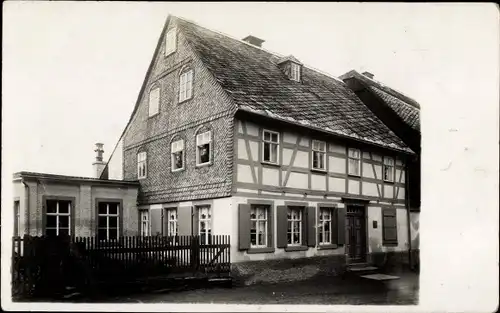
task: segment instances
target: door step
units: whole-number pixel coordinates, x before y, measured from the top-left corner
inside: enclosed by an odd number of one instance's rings
[[[360,277],[377,281],[385,281],[398,279],[400,278],[399,276],[395,276],[383,274],[377,273],[378,274],[361,275]]]
[[[378,269],[379,268],[372,266],[361,266],[359,267],[350,267],[346,270],[353,272],[357,272],[374,271]]]

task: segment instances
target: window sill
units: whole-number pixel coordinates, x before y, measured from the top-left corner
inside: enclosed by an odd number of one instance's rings
[[[361,175],[357,174],[348,174],[349,177],[352,177],[361,178]]]
[[[321,244],[319,245],[318,246],[318,250],[324,250],[333,249],[337,249],[338,247],[338,245],[336,244]]]
[[[275,249],[271,247],[267,247],[263,248],[251,248],[247,250],[247,254],[252,254],[267,253],[271,253],[275,252]]]
[[[392,181],[384,180],[384,183],[390,184],[394,184],[396,182]]]
[[[280,167],[281,165],[277,163],[273,163],[264,161],[261,161],[261,164],[264,165],[272,166],[276,167]]]
[[[189,98],[181,100],[183,101],[179,100],[178,103],[179,105],[189,101],[193,98],[192,96]]]
[[[285,247],[285,249],[286,252],[299,251],[304,251],[308,250],[308,247],[306,246],[289,246]]]
[[[148,119],[150,119],[154,118],[159,115],[159,112],[156,113],[152,115],[148,116]]]
[[[183,168],[179,169],[171,170],[172,173],[176,173],[181,172],[185,170],[185,168]]]
[[[196,168],[200,168],[207,167],[213,165],[213,163],[211,162],[207,162],[209,163],[198,164],[194,167]]]
[[[312,168],[311,169],[310,168],[311,172],[315,172],[325,174],[327,174],[327,170],[326,169],[322,169]]]
[[[398,243],[396,242],[385,242],[384,241],[383,246],[387,246],[394,247],[398,246]]]

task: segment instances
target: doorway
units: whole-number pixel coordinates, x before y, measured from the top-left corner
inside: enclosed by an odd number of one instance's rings
[[[366,261],[366,236],[365,213],[365,206],[359,205],[346,205],[346,254],[348,263],[360,263]]]

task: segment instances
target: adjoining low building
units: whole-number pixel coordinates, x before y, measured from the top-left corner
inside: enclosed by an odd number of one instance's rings
[[[37,204],[19,202],[20,212],[30,224],[25,230],[32,235],[49,230],[42,202],[55,194],[73,193],[75,206],[73,227],[76,234],[100,235],[99,208],[100,198],[121,199],[119,224],[124,234],[159,235],[200,235],[202,241],[210,241],[210,235],[231,235],[231,260],[237,268],[253,271],[288,262],[341,264],[372,261],[377,255],[396,252],[405,262],[409,247],[408,224],[408,164],[415,155],[414,150],[364,104],[352,89],[341,80],[304,65],[296,57],[278,55],[261,48],[263,40],[253,36],[238,40],[177,17],[169,16],[160,37],[132,114],[108,162],[103,167],[98,179],[42,177],[28,173],[19,173],[17,189],[38,199]],[[34,230],[30,227],[35,220],[42,224]],[[56,188],[57,181],[65,185]],[[30,218],[34,211],[37,218]]]

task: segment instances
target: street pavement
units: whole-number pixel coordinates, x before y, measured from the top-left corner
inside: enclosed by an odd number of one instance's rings
[[[343,278],[319,276],[303,281],[261,285],[241,286],[232,288],[216,287],[202,288],[187,290],[172,290],[168,288],[145,292],[107,298],[98,302],[137,303],[202,303],[225,304],[317,304],[321,305],[328,304],[357,305],[363,304],[376,305],[405,305],[418,304],[419,284],[419,275],[409,271],[394,273],[389,273],[400,277],[400,279],[383,282],[379,282],[353,276]]]

